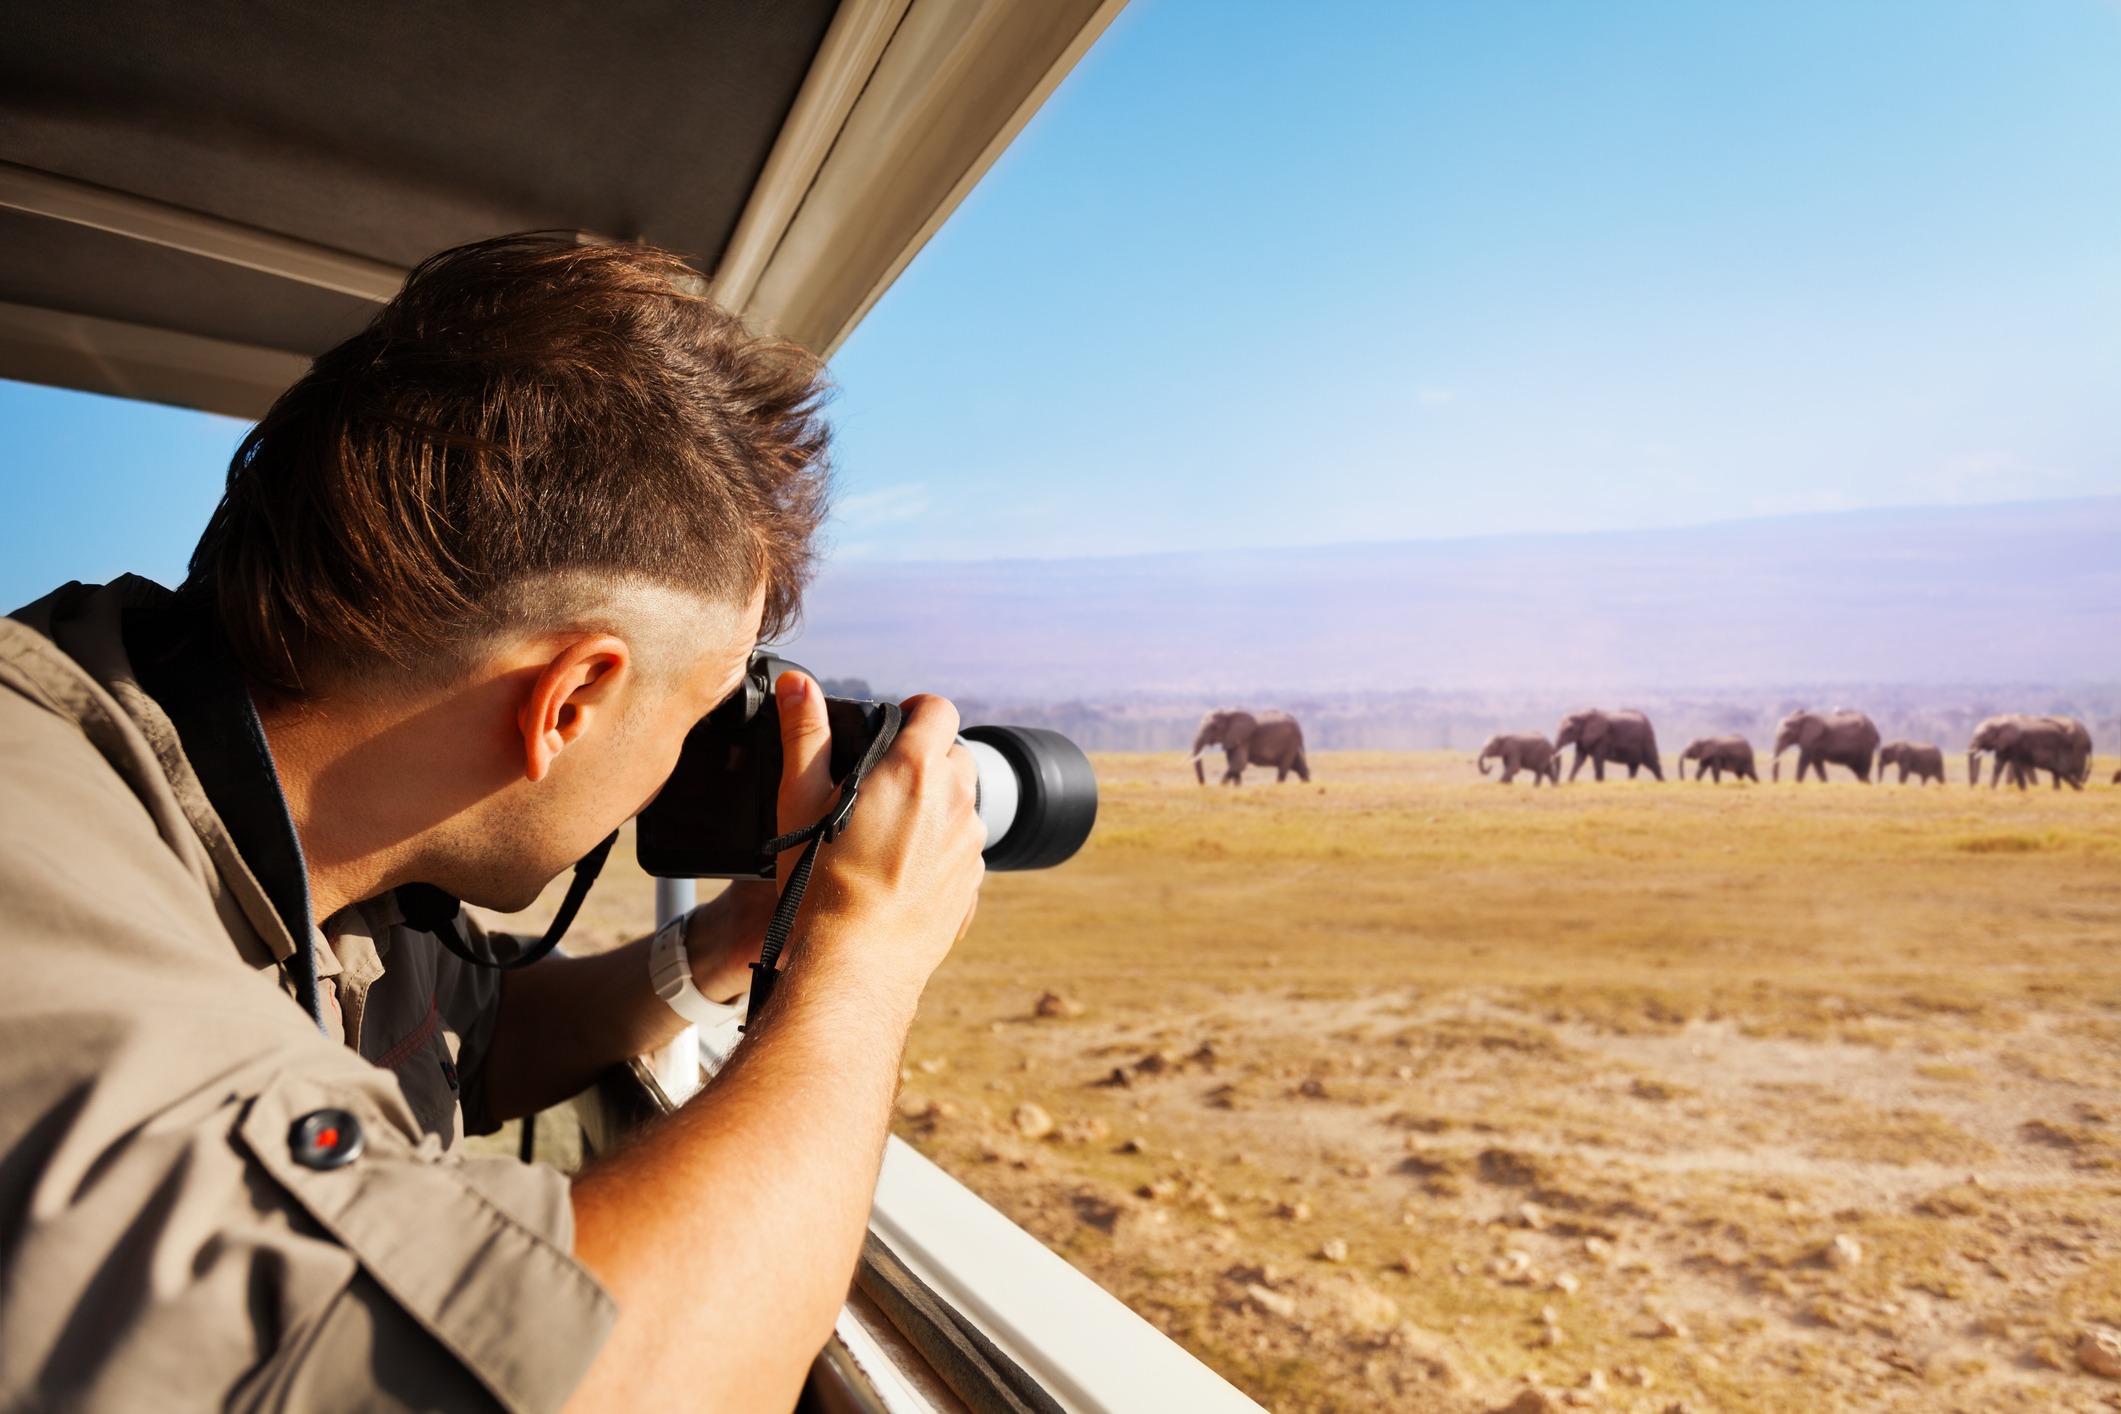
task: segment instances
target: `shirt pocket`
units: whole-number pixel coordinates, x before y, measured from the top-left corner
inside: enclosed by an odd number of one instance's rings
[[[510,1162],[510,1186],[550,1186],[540,1201],[499,1206],[461,1162],[445,1156],[431,1143],[415,1145],[354,1085],[340,1087],[291,1072],[275,1078],[252,1102],[238,1132],[255,1160],[339,1244],[386,1294],[460,1361],[512,1411],[557,1409],[587,1370],[617,1314],[613,1301],[569,1252],[571,1221],[562,1174]],[[325,1110],[346,1111],[360,1126],[361,1153],[338,1167],[312,1168],[296,1158],[300,1121]],[[542,1215],[546,1232],[526,1224],[524,1215]]]

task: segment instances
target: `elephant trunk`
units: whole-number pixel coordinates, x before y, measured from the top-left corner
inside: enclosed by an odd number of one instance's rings
[[[1969,749],[1967,756],[1969,786],[1978,786],[1979,780],[1981,752],[1977,749]]]
[[[1490,760],[1490,754],[1484,751],[1477,759],[1477,767],[1483,776],[1491,775]]]
[[[1779,751],[1774,757],[1771,770],[1771,782],[1779,782],[1780,755]]]
[[[1205,775],[1201,752],[1195,752],[1191,759],[1191,763],[1195,772],[1198,784],[1205,785]]]

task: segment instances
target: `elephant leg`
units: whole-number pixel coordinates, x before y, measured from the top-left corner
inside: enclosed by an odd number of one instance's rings
[[[1605,777],[1606,755],[1601,751],[1593,754],[1594,775],[1597,783],[1604,783]]]
[[[1629,779],[1633,780],[1637,778],[1640,763],[1632,761],[1628,763],[1628,771]]]
[[[1568,778],[1571,783],[1575,781],[1586,759],[1585,753],[1580,746],[1576,751],[1571,769]]]
[[[1241,786],[1243,772],[1248,760],[1248,752],[1244,746],[1226,749],[1226,768],[1221,784]]]

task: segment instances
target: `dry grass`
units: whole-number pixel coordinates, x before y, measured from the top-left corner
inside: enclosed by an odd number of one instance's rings
[[[1174,756],[1103,757],[1103,823],[1082,857],[1061,870],[991,879],[978,927],[935,980],[910,1049],[903,1133],[1272,1408],[1490,1408],[1530,1378],[1611,1409],[2105,1408],[2106,1386],[2065,1357],[2080,1324],[2121,1322],[2121,989],[2121,790],[2016,795],[1966,789],[1610,783],[1552,790],[1484,783],[1455,755],[1321,755],[1315,784],[1201,790]],[[1028,1102],[1061,1122],[1054,1137],[1026,1141],[1010,1120]],[[1837,1233],[1857,1241],[1863,1260],[1837,1268],[1819,1255]],[[1084,1008],[1072,1018],[1033,1015],[1049,988]]]

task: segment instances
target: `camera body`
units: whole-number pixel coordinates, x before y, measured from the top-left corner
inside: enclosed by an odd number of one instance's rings
[[[797,665],[762,651],[754,654],[740,686],[689,732],[673,774],[637,821],[636,854],[645,872],[658,877],[773,880],[777,863],[763,848],[780,833],[776,809],[783,759],[774,681]],[[1096,780],[1085,755],[1061,734],[1035,727],[981,726],[966,729],[960,738],[978,770],[980,816],[987,830],[986,863],[990,870],[1042,868],[1063,862],[1078,850],[1094,826],[1097,809]],[[836,783],[851,771],[883,724],[883,707],[877,702],[827,696],[826,705],[831,732],[830,773]]]

